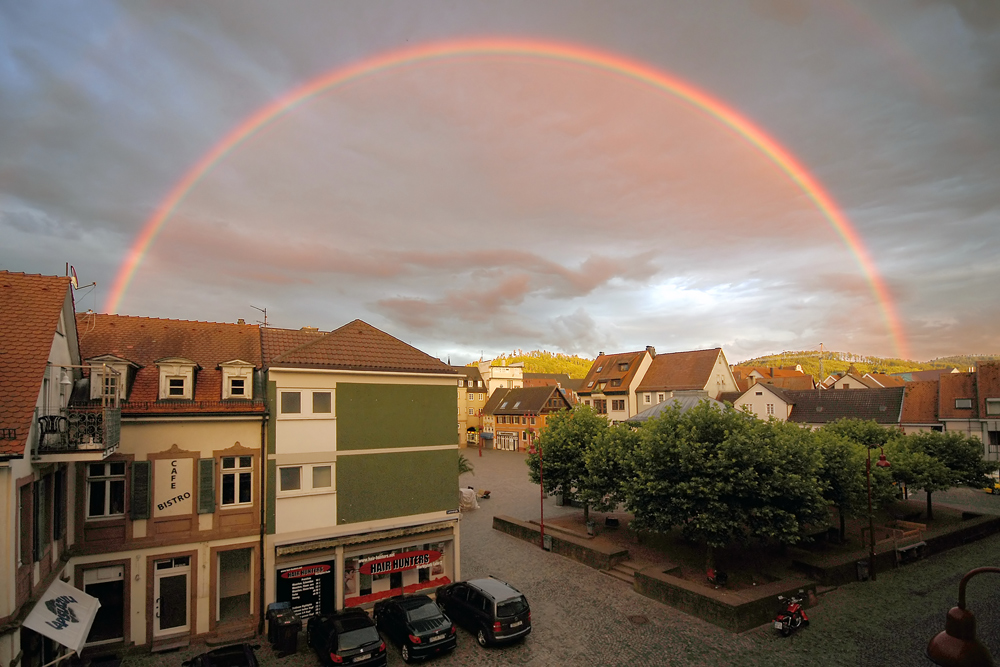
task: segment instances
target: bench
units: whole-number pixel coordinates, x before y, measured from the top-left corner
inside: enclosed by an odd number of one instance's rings
[[[927,546],[925,541],[920,541],[904,546],[898,546],[895,551],[897,564],[913,562],[925,556]]]

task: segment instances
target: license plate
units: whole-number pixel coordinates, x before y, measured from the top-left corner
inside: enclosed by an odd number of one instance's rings
[[[432,643],[435,642],[439,641],[444,639],[445,635],[441,634],[430,637],[429,641]]]
[[[774,627],[779,630],[783,628],[783,624],[781,622],[777,621],[774,622]]]
[[[511,623],[510,627],[513,628],[521,626],[524,623],[521,621],[517,621],[512,623]]]
[[[352,662],[361,662],[367,659],[368,659],[369,655],[363,654],[357,656],[353,658]]]

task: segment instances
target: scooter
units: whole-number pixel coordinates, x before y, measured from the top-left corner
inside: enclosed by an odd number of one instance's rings
[[[786,598],[783,596],[778,596],[778,601],[784,604],[785,608],[779,612],[773,623],[775,629],[779,631],[782,636],[786,637],[799,628],[809,624],[809,620],[801,604],[805,598],[801,597],[794,597]],[[800,590],[799,592],[800,596],[804,591]]]

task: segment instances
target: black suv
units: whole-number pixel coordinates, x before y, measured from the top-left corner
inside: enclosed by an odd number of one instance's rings
[[[400,645],[403,661],[407,662],[454,650],[457,645],[456,631],[452,622],[428,596],[419,594],[391,598],[377,602],[374,608],[374,615],[377,627],[391,640]]]
[[[386,667],[387,663],[386,647],[379,634],[374,623],[365,610],[358,608],[351,608],[341,611],[310,617],[307,626],[307,642],[316,652],[323,665],[336,665],[347,664],[368,667]]]
[[[515,641],[528,635],[531,631],[531,615],[527,600],[517,589],[496,578],[491,577],[486,579],[477,579],[449,584],[437,590],[437,602],[452,619],[475,634],[478,641],[482,646]]]

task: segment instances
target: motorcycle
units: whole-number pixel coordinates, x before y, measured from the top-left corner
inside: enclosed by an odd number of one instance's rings
[[[799,628],[809,624],[809,620],[801,604],[805,598],[799,597],[790,597],[778,596],[778,600],[784,604],[784,608],[777,615],[773,623],[775,629],[779,631],[782,636],[786,637]],[[800,590],[799,592],[800,596],[804,592]]]

